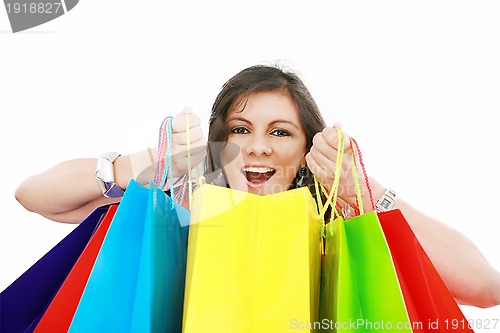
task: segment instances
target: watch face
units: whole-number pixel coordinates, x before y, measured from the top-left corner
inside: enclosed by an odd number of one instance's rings
[[[391,201],[390,201],[385,198],[381,201],[380,206],[381,206],[386,209],[388,209],[391,203]]]

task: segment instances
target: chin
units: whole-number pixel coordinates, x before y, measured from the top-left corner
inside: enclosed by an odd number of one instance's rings
[[[264,186],[255,188],[250,186],[248,188],[249,193],[255,194],[258,195],[268,195],[283,192],[287,190],[288,190],[289,186],[287,186],[280,184],[265,184]]]

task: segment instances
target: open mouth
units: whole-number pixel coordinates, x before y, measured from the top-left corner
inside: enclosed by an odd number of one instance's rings
[[[248,185],[252,187],[260,187],[264,185],[276,172],[276,170],[271,168],[265,167],[244,167],[241,171],[247,180]]]

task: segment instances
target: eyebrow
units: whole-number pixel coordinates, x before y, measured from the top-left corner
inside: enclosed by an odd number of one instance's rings
[[[271,122],[270,125],[274,125],[278,123],[283,123],[288,124],[292,126],[298,130],[300,130],[300,129],[296,124],[292,122],[287,120],[278,119]],[[250,125],[252,125],[252,122],[245,118],[236,116],[234,117],[232,117],[227,120],[228,123],[232,121],[241,121]]]

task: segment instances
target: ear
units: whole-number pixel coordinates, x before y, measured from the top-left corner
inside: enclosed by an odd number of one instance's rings
[[[305,153],[302,159],[300,164],[300,168],[307,167],[306,159],[305,158]]]

